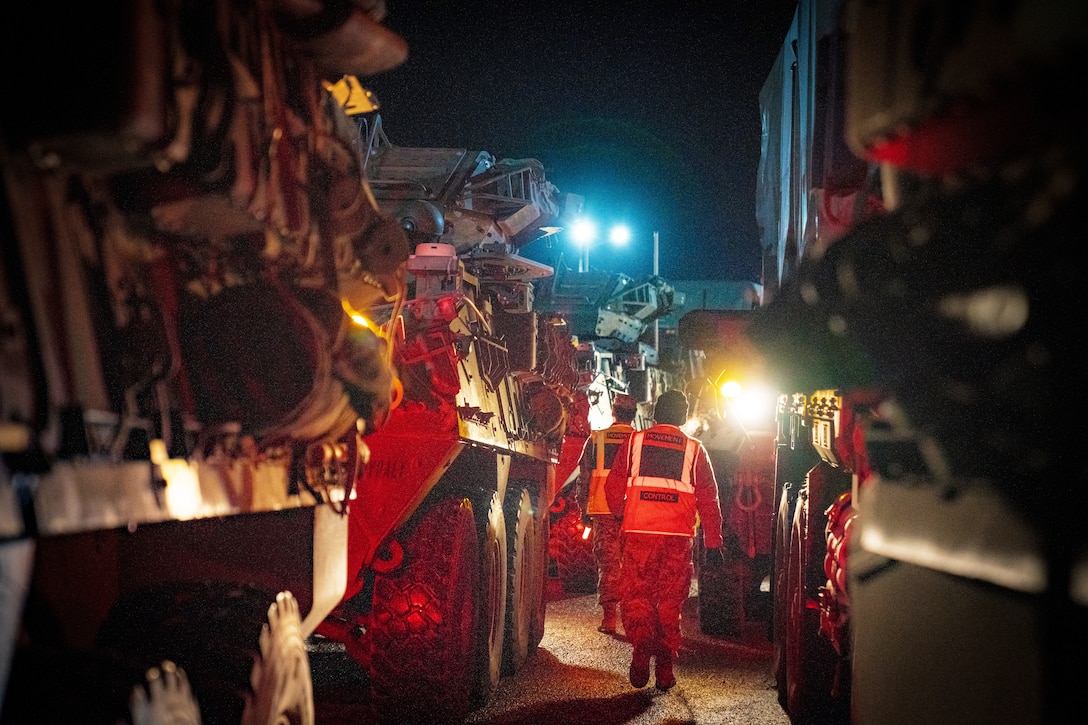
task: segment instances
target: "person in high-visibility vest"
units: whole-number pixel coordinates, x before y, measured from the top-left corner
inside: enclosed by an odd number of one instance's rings
[[[598,604],[602,607],[603,616],[599,631],[609,634],[616,633],[619,593],[620,541],[620,525],[608,507],[604,486],[612,460],[620,447],[635,430],[633,423],[637,415],[638,404],[632,396],[618,393],[612,403],[614,422],[610,427],[595,431],[587,438],[579,463],[580,469],[575,498],[582,511],[582,523],[592,528],[593,551],[598,573]]]
[[[682,640],[680,620],[694,572],[692,553],[697,521],[702,532],[705,553],[704,568],[718,568],[724,565],[722,521],[716,478],[704,445],[679,428],[687,421],[688,399],[679,389],[663,393],[655,403],[653,427],[633,433],[616,454],[604,486],[609,507],[622,521],[621,527],[620,616],[625,633],[633,648],[629,676],[632,686],[640,688],[648,684],[650,659],[654,657],[655,685],[665,691],[676,684],[673,668]]]

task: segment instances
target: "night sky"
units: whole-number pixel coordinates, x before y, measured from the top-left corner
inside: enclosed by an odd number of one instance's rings
[[[561,191],[585,196],[585,213],[596,220],[601,236],[590,255],[591,267],[639,276],[652,270],[653,230],[660,232],[659,272],[668,279],[759,280],[761,267],[755,216],[755,186],[761,134],[757,96],[790,23],[793,3],[786,0],[648,3],[614,3],[557,1],[549,2],[410,2],[388,0],[385,24],[404,37],[410,48],[407,62],[396,69],[366,80],[381,104],[384,127],[391,142],[399,146],[454,147],[488,151],[498,158],[539,158],[548,177]],[[577,252],[565,234],[550,243],[535,241],[523,250],[526,255],[553,264],[577,265]],[[632,229],[633,239],[624,249],[612,249],[605,240],[610,225],[622,221]]]

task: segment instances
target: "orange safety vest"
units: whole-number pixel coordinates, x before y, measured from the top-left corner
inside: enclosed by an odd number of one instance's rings
[[[687,436],[675,426],[656,426],[632,435],[625,508],[622,528],[624,532],[646,533],[694,537],[697,513],[693,474],[696,457],[700,444],[696,439]]]
[[[631,425],[623,423],[616,423],[608,428],[595,431],[591,434],[591,440],[594,447],[594,466],[590,479],[590,485],[587,506],[587,513],[591,515],[607,514],[611,513],[607,503],[604,484],[616,454],[621,446],[635,430]]]

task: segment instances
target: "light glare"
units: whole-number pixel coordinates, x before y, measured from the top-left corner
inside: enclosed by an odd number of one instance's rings
[[[625,245],[630,241],[631,235],[630,229],[625,225],[620,224],[613,227],[610,233],[610,240],[613,244],[620,245]]]
[[[721,384],[720,391],[723,397],[730,398],[739,398],[743,392],[741,384],[737,381],[733,380],[729,380]]]
[[[352,307],[348,300],[341,298],[342,308],[355,325],[368,329],[375,330],[376,326],[372,325],[368,319],[360,312]]]
[[[571,228],[571,235],[573,239],[577,244],[585,246],[592,242],[596,237],[596,226],[591,220],[583,218],[576,221]]]
[[[776,408],[776,396],[771,389],[761,386],[756,386],[745,390],[741,395],[732,400],[731,405],[746,426],[755,427],[770,426],[774,420]]]

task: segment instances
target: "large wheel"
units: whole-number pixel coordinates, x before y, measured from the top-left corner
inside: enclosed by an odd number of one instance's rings
[[[498,685],[502,673],[503,648],[505,636],[507,590],[507,540],[505,519],[501,501],[496,493],[492,497],[491,502],[482,525],[480,565],[482,576],[478,602],[480,619],[477,630],[477,657],[478,669],[474,704],[480,708],[488,703]]]
[[[528,656],[533,613],[534,579],[535,572],[533,556],[534,538],[534,526],[532,500],[529,490],[522,488],[514,490],[508,499],[504,514],[507,528],[507,592],[506,603],[505,642],[502,671],[504,675],[513,674],[521,668]]]
[[[786,634],[791,593],[788,574],[790,569],[790,544],[794,501],[793,484],[786,483],[782,491],[776,519],[771,585],[772,609],[771,637],[773,645],[773,659],[772,666],[780,705],[788,711],[786,663],[787,659]]]
[[[811,686],[806,679],[804,670],[806,614],[805,595],[803,583],[801,553],[803,538],[798,522],[794,520],[792,524],[788,549],[786,579],[785,631],[786,709],[792,721],[800,724],[809,722],[805,717],[807,704],[811,697],[809,690]]]
[[[204,723],[242,723],[246,725],[312,725],[314,719],[312,680],[301,631],[297,601],[288,591],[275,596],[257,588],[218,582],[198,583],[177,582],[158,586],[126,596],[114,607],[99,634],[99,645],[145,671],[169,673],[171,662],[183,671],[200,706],[201,717]],[[169,698],[180,693],[157,693],[153,680],[146,690],[139,684],[133,694],[134,714],[144,696],[153,700],[158,695]],[[182,688],[183,678],[167,673],[159,685]]]
[[[474,651],[477,621],[476,594],[479,584],[479,555],[476,526],[472,510],[459,499],[439,500],[424,513],[406,540],[403,565],[391,573],[376,576],[370,622],[373,646],[371,657],[371,696],[378,714],[397,722],[461,721],[472,708],[472,695],[475,683]]]
[[[91,651],[73,648],[65,642],[60,620],[45,601],[31,591],[28,598],[4,692],[1,721],[5,723],[78,723],[82,725],[113,725],[124,721],[129,711],[128,697],[135,682],[143,682],[145,667],[115,649],[98,647]]]
[[[581,511],[574,498],[573,489],[569,486],[557,499],[556,505],[552,507],[553,516],[550,534],[551,539],[549,548],[555,560],[558,576],[565,590],[574,593],[594,593],[597,588],[597,569],[592,547],[592,535],[584,537],[585,528],[581,521]]]
[[[819,551],[819,575],[823,577],[822,554],[824,549],[822,536],[814,542],[809,540],[814,531],[824,531],[819,521],[811,521],[807,491],[803,488],[797,499],[789,545],[789,566],[787,574],[788,602],[786,629],[786,659],[787,711],[793,725],[831,725],[848,722],[848,715],[832,695],[832,690],[837,656],[830,642],[819,633],[819,609],[808,606],[809,600],[815,598],[811,582],[817,574],[810,571],[810,555]]]
[[[534,534],[535,544],[533,552],[534,569],[533,580],[534,590],[532,600],[533,604],[529,644],[530,653],[540,645],[545,633],[547,600],[547,590],[549,557],[550,516],[545,512],[535,516],[534,525]]]

